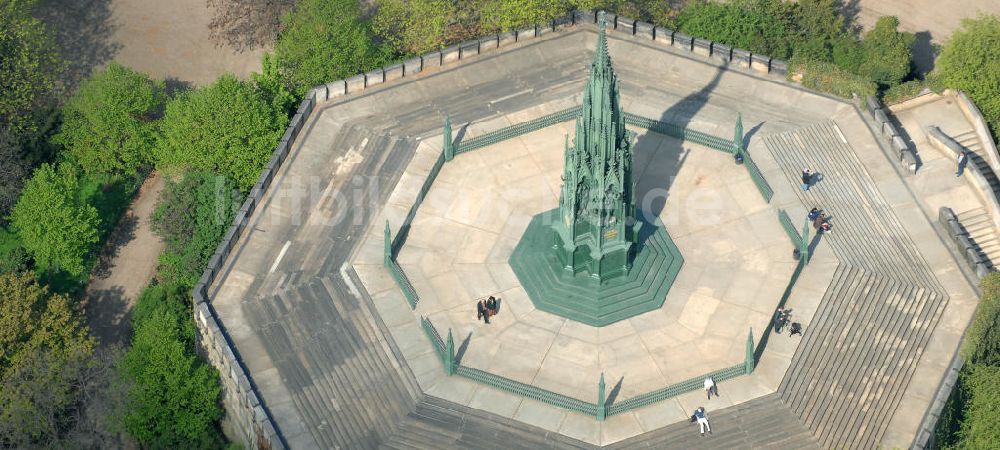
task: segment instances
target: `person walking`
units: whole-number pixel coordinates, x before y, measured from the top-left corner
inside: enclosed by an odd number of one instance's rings
[[[807,192],[811,186],[812,179],[813,173],[809,168],[804,168],[802,172],[802,189]]]
[[[773,320],[773,326],[774,330],[777,334],[781,334],[781,329],[784,323],[784,309],[779,307],[776,311]]]
[[[962,150],[959,154],[957,158],[957,168],[956,177],[961,177],[964,172],[965,167],[967,164],[969,159],[968,154],[966,150]]]
[[[706,415],[704,407],[698,407],[694,412],[694,416],[700,428],[700,432],[703,437],[707,428],[710,434],[712,433],[711,428]]]
[[[717,387],[714,381],[711,377],[706,377],[704,381],[704,388],[707,394],[708,400],[710,400],[713,393],[718,397]]]

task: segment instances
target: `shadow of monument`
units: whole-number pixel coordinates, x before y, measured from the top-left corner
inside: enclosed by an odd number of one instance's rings
[[[689,155],[689,149],[681,139],[669,137],[660,145],[660,134],[648,130],[638,138],[634,146],[633,161],[644,161],[646,169],[636,181],[636,203],[642,217],[646,222],[655,223],[660,216],[670,194],[670,187]],[[723,70],[719,69],[708,83],[697,91],[686,96],[666,109],[656,120],[672,125],[684,128],[688,127],[692,120],[708,101],[708,97],[719,83]]]

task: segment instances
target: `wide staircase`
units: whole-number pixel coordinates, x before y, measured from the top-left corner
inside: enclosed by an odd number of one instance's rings
[[[800,425],[795,415],[781,401],[776,394],[772,394],[720,410],[711,410],[711,400],[705,403],[707,417],[712,428],[712,433],[701,437],[698,424],[684,421],[607,446],[607,449],[623,450],[636,449],[752,449],[756,448],[781,450],[804,449],[817,449],[818,445],[809,430]]]
[[[989,259],[991,266],[996,264],[1000,259],[1000,238],[998,238],[993,220],[985,208],[981,207],[955,214],[980,253]]]
[[[545,449],[595,449],[592,445],[518,421],[489,413],[430,396],[426,396],[419,402],[411,413],[402,421],[396,434],[379,448],[385,449],[410,450],[469,449],[522,450]]]
[[[412,375],[404,372],[390,343],[383,338],[387,334],[376,315],[353,296],[338,294],[338,289],[330,278],[317,278],[271,295],[246,301],[243,308],[251,324],[264,324],[254,331],[267,343],[265,347],[289,390],[296,407],[319,448],[373,448],[390,437],[397,429],[401,420],[412,410],[420,393]]]
[[[973,129],[969,129],[962,132],[956,133],[948,133],[954,140],[967,149],[978,154],[982,154],[983,146],[978,134]]]
[[[804,207],[821,207],[831,219],[834,233],[823,235],[822,240],[828,241],[841,263],[795,354],[777,394],[780,399],[811,432],[821,448],[874,448],[879,444],[947,302],[947,297],[935,276],[850,146],[842,140],[833,123],[827,122],[765,138],[765,143],[791,184],[798,187],[802,167],[815,168],[823,178],[807,192],[795,188]]]

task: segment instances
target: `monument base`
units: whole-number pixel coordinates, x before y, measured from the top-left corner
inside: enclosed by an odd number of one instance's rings
[[[608,325],[661,307],[683,263],[683,259],[661,222],[641,224],[638,250],[629,274],[609,280],[600,281],[585,273],[574,274],[562,266],[551,246],[554,231],[548,225],[560,219],[558,208],[537,215],[532,219],[508,262],[537,309],[597,327]]]

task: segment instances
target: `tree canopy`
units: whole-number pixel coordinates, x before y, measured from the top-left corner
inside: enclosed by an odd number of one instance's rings
[[[283,31],[279,35],[275,48],[276,63],[292,91],[303,96],[308,89],[316,85],[352,76],[380,65],[386,60],[387,54],[376,45],[367,23],[361,20],[358,2],[354,0],[300,0],[291,13],[282,20]]]
[[[981,15],[974,19],[964,19],[960,29],[956,30],[945,44],[936,63],[936,71],[940,74],[941,80],[946,86],[966,92],[977,105],[992,129],[995,139],[1000,139],[1000,27],[1000,15]]]
[[[17,133],[34,128],[33,119],[34,112],[40,101],[54,86],[61,69],[61,63],[53,38],[46,29],[43,23],[31,15],[31,10],[36,2],[31,0],[5,0],[0,3],[0,129],[7,128]]]
[[[50,294],[46,288],[39,285],[30,273],[10,273],[0,275],[0,446],[21,446],[45,444],[66,428],[64,423],[73,420],[65,414],[77,401],[80,376],[94,349],[94,343],[68,296],[60,294]]]
[[[213,84],[181,95],[167,103],[156,150],[157,166],[168,173],[179,173],[189,170],[210,171],[221,174],[235,181],[241,190],[248,191],[257,180],[288,123],[288,116],[252,85],[228,74],[222,76]]]
[[[143,166],[152,161],[152,151],[155,141],[155,126],[154,117],[163,106],[163,81],[155,82],[145,75],[113,62],[108,67],[81,83],[80,88],[64,107],[64,120],[60,133],[55,136],[55,141],[65,146],[69,157],[79,164],[86,173],[102,175],[133,175]]]
[[[58,169],[48,164],[42,164],[34,173],[31,179],[27,182],[11,215],[11,223],[26,250],[31,254],[39,268],[61,270],[77,277],[87,271],[86,260],[93,245],[98,242],[98,227],[100,223],[97,210],[78,197],[79,185],[78,178],[73,168],[66,164],[60,164]]]
[[[399,54],[414,55],[422,54],[442,47],[446,41],[449,26],[458,16],[456,3],[451,0],[380,0],[378,4],[378,9],[373,22],[373,30]]]
[[[221,390],[217,370],[200,362],[192,350],[187,332],[179,323],[178,317],[167,309],[159,309],[150,314],[136,326],[131,349],[126,353],[122,365],[124,375],[131,385],[127,398],[129,406],[124,418],[124,424],[129,433],[145,446],[155,448],[180,448],[203,447],[219,438],[212,427],[223,413],[218,405]]]

